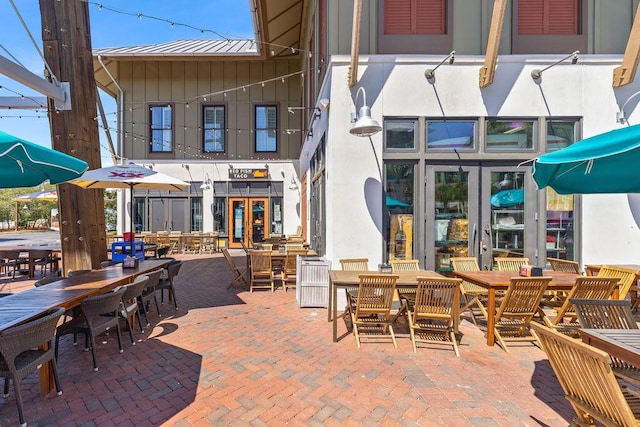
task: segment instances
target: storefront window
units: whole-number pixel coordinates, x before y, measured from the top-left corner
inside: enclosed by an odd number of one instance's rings
[[[134,198],[134,226],[136,232],[140,232],[147,229],[145,219],[145,198]]]
[[[574,211],[574,195],[560,195],[548,186],[546,190],[547,200],[546,242],[547,257],[574,260],[574,229],[573,225]]]
[[[547,151],[555,151],[566,147],[576,142],[576,130],[577,120],[547,120],[547,131],[546,135]]]
[[[213,225],[213,230],[221,234],[227,234],[227,223],[226,214],[227,210],[226,205],[226,197],[214,197],[214,210],[213,214],[214,218]]]
[[[282,218],[283,214],[282,209],[282,198],[271,198],[271,221],[270,234],[282,234]]]
[[[385,148],[391,150],[414,150],[416,147],[418,121],[415,119],[395,119],[391,120],[385,120],[384,124],[385,128]]]
[[[191,198],[191,231],[203,231],[203,227],[202,223],[203,221],[202,202],[202,198]]]
[[[414,259],[413,235],[414,223],[414,163],[386,163],[385,168],[386,175],[385,186],[385,236],[387,259]]]
[[[427,149],[442,149],[475,150],[475,121],[435,121],[429,120],[427,124]]]
[[[492,119],[486,121],[486,149],[491,151],[506,150],[529,150],[533,149],[534,133],[534,121],[512,120],[502,120]]]

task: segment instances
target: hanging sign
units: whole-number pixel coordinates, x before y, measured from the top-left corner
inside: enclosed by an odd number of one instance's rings
[[[230,179],[249,180],[267,180],[269,177],[269,173],[268,169],[264,168],[260,169],[246,168],[233,168],[229,170],[229,175]]]

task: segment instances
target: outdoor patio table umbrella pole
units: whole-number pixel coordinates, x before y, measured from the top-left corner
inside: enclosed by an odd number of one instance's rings
[[[70,183],[90,189],[125,188],[130,190],[130,243],[133,252],[134,231],[133,192],[134,188],[145,189],[150,189],[170,191],[181,191],[190,184],[178,179],[144,167],[133,163],[128,164],[116,165],[88,171],[78,178],[70,181]]]

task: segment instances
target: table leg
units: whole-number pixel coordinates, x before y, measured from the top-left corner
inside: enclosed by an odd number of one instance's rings
[[[38,369],[39,385],[40,396],[46,396],[50,391],[54,389],[54,381],[53,374],[51,366],[51,362],[46,362]],[[44,344],[43,347],[44,349],[48,348],[48,344]]]
[[[333,335],[333,342],[337,342],[337,287],[330,282],[332,297],[332,302],[331,300],[332,308],[331,306],[332,315],[332,319],[333,325],[332,323]]]
[[[329,286],[328,299],[327,322],[328,321],[329,323],[332,319],[332,303],[333,299],[332,295],[333,295],[332,289],[333,287],[330,280]]]
[[[495,289],[491,287],[488,291],[488,296],[487,319],[487,345],[492,346],[495,344],[494,328],[495,322]]]

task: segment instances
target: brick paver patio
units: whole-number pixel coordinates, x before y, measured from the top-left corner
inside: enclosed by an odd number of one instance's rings
[[[339,323],[340,342],[333,343],[325,308],[297,308],[294,292],[268,291],[250,293],[239,288],[225,289],[232,278],[222,255],[181,257],[185,262],[176,281],[179,311],[165,301],[160,319],[152,310],[151,325],[142,335],[136,328],[137,346],[131,346],[127,332],[123,333],[124,353],[119,355],[114,333],[97,345],[99,372],[93,372],[90,353],[72,345],[70,336],[63,338],[60,350],[59,368],[64,394],[39,396],[35,373],[22,383],[27,417],[30,426],[100,426],[104,425],[141,426],[275,425],[530,426],[568,426],[574,415],[542,351],[529,344],[511,347],[508,355],[499,346],[487,347],[482,330],[465,319],[461,326],[462,340],[458,359],[449,346],[422,348],[414,355],[408,337],[398,338],[398,350],[390,343],[365,343],[359,350],[343,319]],[[0,426],[18,425],[15,395],[11,386],[9,397],[0,400]],[[0,286],[0,292],[16,292],[33,281],[6,280]],[[237,264],[244,264],[243,252],[235,252]]]

